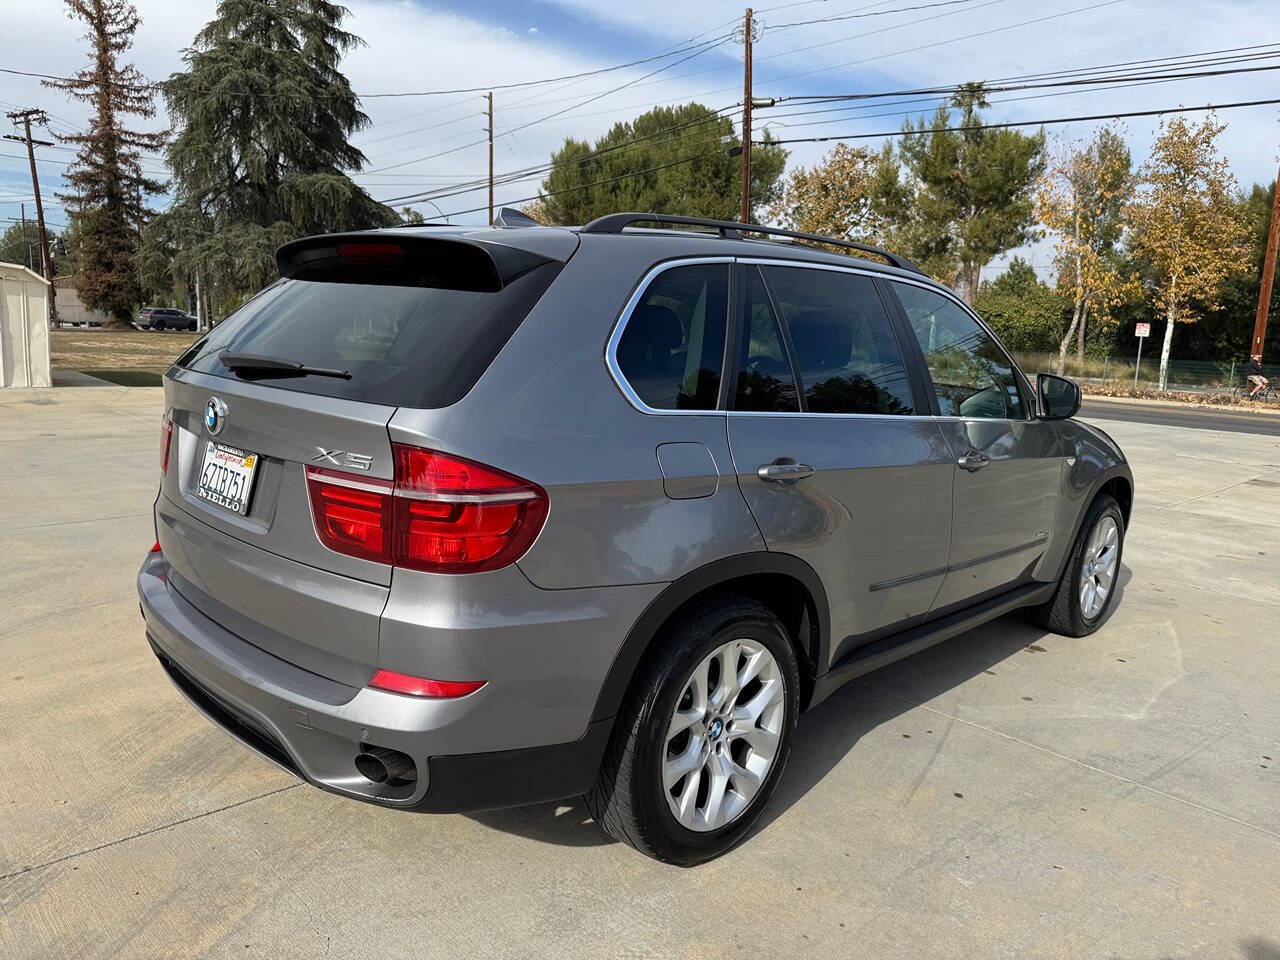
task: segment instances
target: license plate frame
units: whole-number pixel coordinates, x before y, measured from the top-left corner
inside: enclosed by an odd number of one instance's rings
[[[255,453],[210,440],[206,444],[194,485],[197,497],[224,511],[240,517],[247,516],[252,497],[260,457]]]

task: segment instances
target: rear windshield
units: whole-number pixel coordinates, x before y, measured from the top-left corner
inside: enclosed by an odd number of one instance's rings
[[[398,406],[436,408],[453,404],[468,392],[553,281],[563,264],[547,261],[510,280],[499,291],[485,292],[390,285],[282,280],[251,299],[178,360],[179,365],[194,371],[258,383],[298,392]],[[284,376],[253,371],[238,375],[224,366],[218,356],[223,352],[273,357],[313,367],[349,371],[350,379],[320,376]]]

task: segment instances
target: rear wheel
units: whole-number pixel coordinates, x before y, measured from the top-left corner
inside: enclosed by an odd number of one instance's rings
[[[607,833],[654,858],[683,865],[698,864],[728,851],[748,833],[775,790],[790,752],[799,707],[799,669],[795,650],[782,624],[767,607],[745,598],[733,597],[684,617],[655,641],[655,650],[638,673],[616,726],[596,783],[585,799],[590,813]]]
[[[1046,629],[1065,636],[1080,637],[1094,632],[1115,600],[1119,577],[1124,535],[1124,519],[1116,499],[1104,494],[1093,502],[1082,524],[1053,597],[1043,605],[1030,609],[1031,619]]]

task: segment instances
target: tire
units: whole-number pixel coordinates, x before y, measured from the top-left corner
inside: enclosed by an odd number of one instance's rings
[[[187,330],[192,332],[197,329],[195,321],[188,322]]]
[[[1118,590],[1125,530],[1123,515],[1116,500],[1107,493],[1097,497],[1089,507],[1052,598],[1044,604],[1029,609],[1029,618],[1044,629],[1067,637],[1082,637],[1093,633],[1103,621],[1114,602]],[[1113,554],[1098,555],[1093,548],[1099,545],[1094,536],[1108,539],[1105,534],[1114,528]],[[1086,601],[1096,602],[1098,591],[1105,581],[1106,592],[1099,605],[1091,609],[1086,607]],[[1094,581],[1093,601],[1085,591],[1085,578],[1088,574]],[[1109,583],[1103,574],[1106,568],[1110,569]]]
[[[606,833],[656,860],[687,866],[709,861],[731,849],[748,834],[775,791],[789,756],[798,717],[800,682],[797,654],[784,626],[768,608],[746,597],[729,595],[687,613],[664,629],[638,670],[619,714],[596,783],[585,798],[588,811]],[[761,673],[744,684],[734,699],[740,717],[727,724],[715,716],[721,664],[732,656],[740,679],[754,667]],[[684,731],[668,737],[678,705],[688,718],[699,712],[693,697],[694,673],[708,664],[703,687],[707,710]],[[780,686],[782,701],[765,707],[754,721],[741,718]],[[667,787],[667,777],[683,756],[694,757],[690,772]],[[685,799],[686,823],[682,823],[673,807]],[[727,718],[733,711],[722,705],[719,715]],[[748,764],[761,775],[750,779]],[[775,748],[771,760],[765,757],[771,745]],[[720,781],[730,786],[715,791]],[[713,807],[715,794],[723,799]]]

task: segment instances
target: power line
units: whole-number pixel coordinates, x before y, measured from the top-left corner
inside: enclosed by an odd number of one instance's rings
[[[726,107],[687,121],[665,127],[651,133],[608,146],[571,159],[565,164],[580,165],[662,136],[720,120],[725,116],[727,111],[736,111],[737,107]],[[424,199],[438,199],[470,192],[484,185],[486,179],[475,179],[380,201],[386,204]],[[498,175],[494,183],[518,182],[550,172],[555,166],[554,161]]]
[[[605,91],[589,96],[575,106],[580,107],[639,83],[646,79],[706,52],[714,47],[704,47],[672,63],[664,65],[649,73]],[[487,142],[487,138],[433,154],[365,171],[370,174],[395,169],[453,153]],[[506,136],[524,129],[534,126],[570,112],[576,107],[567,107],[535,120],[528,121],[511,128],[498,136]],[[729,37],[717,39],[714,45],[718,46],[728,41]]]
[[[782,139],[767,141],[776,144],[823,142],[838,140],[884,138],[938,132],[967,132],[1104,120],[1123,119],[1164,115],[1162,114],[1200,112],[1267,105],[1280,104],[1280,98],[1241,101],[1192,107],[1170,107],[1150,110],[1044,119],[1032,121],[1009,122],[938,128],[928,128],[923,131],[890,131]]]
[[[898,13],[953,6],[974,2],[974,0],[937,0],[939,1],[914,6],[864,12],[868,8],[860,8],[853,12],[780,24],[765,24],[765,30],[773,31],[820,23],[858,19],[889,15]]]
[[[515,200],[506,201],[504,205],[524,203],[544,197],[557,196],[659,171],[719,154],[719,151],[708,151],[652,167],[555,191],[546,192]],[[459,216],[484,210],[485,206],[451,212],[448,216]]]

